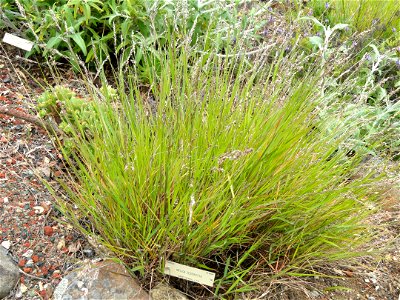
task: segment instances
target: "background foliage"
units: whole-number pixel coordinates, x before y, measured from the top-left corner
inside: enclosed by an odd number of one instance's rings
[[[115,64],[118,60],[121,64],[135,63],[145,79],[148,75],[148,71],[142,60],[144,53],[153,54],[152,66],[157,68],[160,50],[175,46],[168,44],[168,37],[173,32],[179,36],[178,43],[189,38],[191,45],[202,43],[209,48],[223,48],[228,46],[227,41],[228,37],[232,40],[238,33],[243,34],[244,29],[254,33],[261,24],[248,24],[257,12],[249,10],[246,14],[238,18],[238,9],[243,1],[223,1],[215,0],[203,2],[195,0],[185,1],[145,0],[90,0],[86,1],[78,0],[45,1],[39,0],[4,0],[0,6],[4,20],[0,25],[16,28],[15,24],[23,24],[20,34],[36,41],[36,46],[32,53],[39,52],[46,56],[50,53],[54,59],[64,58],[68,60],[76,55],[91,65],[102,65],[107,61]]]

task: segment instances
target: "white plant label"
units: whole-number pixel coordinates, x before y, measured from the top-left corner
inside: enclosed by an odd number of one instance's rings
[[[215,273],[195,268],[180,264],[170,261],[166,261],[164,269],[164,274],[176,277],[190,281],[195,282],[212,287],[214,282],[215,277]]]
[[[5,33],[3,40],[3,42],[14,46],[22,49],[26,51],[30,51],[32,48],[34,44],[33,42],[27,40],[11,34],[7,33]]]

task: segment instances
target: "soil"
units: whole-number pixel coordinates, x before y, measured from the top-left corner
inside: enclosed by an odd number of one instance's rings
[[[13,292],[7,299],[50,299],[54,289],[65,274],[85,259],[96,259],[96,252],[86,239],[65,222],[61,214],[57,211],[54,198],[45,186],[43,179],[49,182],[55,190],[59,190],[56,179],[63,176],[62,169],[63,165],[58,152],[44,129],[15,118],[0,114],[0,244],[5,245],[9,244],[9,254],[19,266],[21,274],[20,282]],[[0,47],[0,105],[34,115],[35,96],[42,94],[42,89],[35,78],[43,78],[39,67],[22,59],[17,59],[17,55],[22,55],[14,49],[8,51]]]
[[[71,227],[57,210],[54,198],[48,190],[41,179],[45,179],[57,193],[58,189],[57,178],[63,177],[61,157],[45,130],[16,118],[0,114],[0,243],[10,243],[9,253],[20,268],[22,276],[18,284],[7,299],[51,299],[54,288],[65,275],[82,261],[96,259],[99,250]],[[382,195],[382,209],[370,219],[371,224],[382,225],[374,240],[367,248],[372,252],[378,250],[382,252],[377,256],[370,256],[329,266],[321,271],[332,276],[306,279],[282,279],[270,287],[265,287],[264,292],[254,297],[266,299],[335,299],[400,300],[400,194],[397,182],[392,182]],[[0,105],[35,115],[35,98],[43,92],[41,85],[45,86],[53,83],[55,79],[46,68],[33,61],[22,59],[23,53],[14,48],[5,48],[0,43]],[[57,79],[68,85],[73,81],[70,72],[66,71]]]

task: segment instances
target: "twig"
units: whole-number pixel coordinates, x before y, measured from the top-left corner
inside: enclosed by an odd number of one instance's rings
[[[0,109],[0,114],[2,114],[14,117],[18,119],[21,119],[30,123],[38,126],[44,129],[53,134],[60,135],[63,133],[60,130],[56,125],[49,122],[44,121],[37,117],[23,112],[19,110],[15,109],[9,108],[1,104]]]
[[[26,276],[36,279],[42,280],[44,281],[48,281],[48,279],[39,277],[29,274],[25,272],[20,269],[20,270],[18,271]]]

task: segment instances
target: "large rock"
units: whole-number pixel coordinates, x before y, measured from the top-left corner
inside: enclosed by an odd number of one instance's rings
[[[0,299],[5,298],[16,285],[19,279],[19,269],[13,261],[7,254],[7,251],[0,245]]]
[[[140,286],[138,282],[132,277],[129,274],[123,265],[117,263],[112,261],[106,261],[94,264],[90,263],[72,272],[62,279],[62,280],[56,288],[54,292],[54,300],[81,299],[79,300],[94,299],[105,299],[109,300],[113,299],[124,300],[148,300],[149,296]]]
[[[150,294],[152,300],[188,300],[188,296],[187,298],[182,292],[163,283],[159,283],[155,288],[151,289]]]

